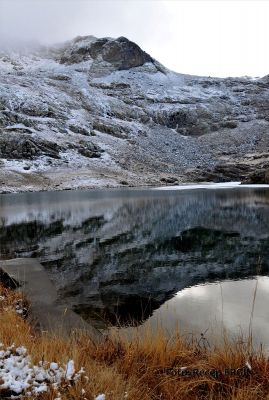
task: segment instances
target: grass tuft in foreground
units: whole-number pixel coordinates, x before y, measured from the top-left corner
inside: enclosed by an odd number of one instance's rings
[[[41,366],[48,370],[57,363],[59,369],[63,372],[59,379],[58,386],[46,379],[47,391],[29,395],[28,398],[51,399],[87,399],[91,400],[96,398],[108,400],[140,399],[165,400],[219,399],[246,400],[269,399],[269,363],[262,351],[256,353],[249,343],[231,342],[224,340],[224,344],[213,349],[201,348],[197,342],[187,343],[179,334],[172,338],[167,338],[161,328],[153,334],[149,331],[130,340],[114,333],[102,343],[96,345],[85,335],[74,335],[67,339],[34,332],[31,326],[16,311],[14,304],[21,296],[9,291],[0,289],[0,296],[5,297],[6,306],[0,306],[0,338],[3,348],[14,345],[14,349],[22,347],[26,349],[31,358],[32,365]],[[1,388],[3,371],[0,358],[0,398],[16,394]],[[67,371],[69,365],[75,369]],[[28,387],[23,394],[29,393]],[[36,384],[31,380],[30,385]]]

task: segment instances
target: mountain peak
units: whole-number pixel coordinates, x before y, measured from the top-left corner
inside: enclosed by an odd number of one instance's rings
[[[86,36],[82,37],[78,37],[66,44],[60,57],[60,63],[69,65],[91,60],[99,62],[105,62],[111,64],[115,69],[122,70],[126,70],[135,67],[141,66],[149,62],[154,63],[154,59],[144,51],[135,43],[124,37],[120,37],[115,39],[111,38],[97,38],[93,36]]]

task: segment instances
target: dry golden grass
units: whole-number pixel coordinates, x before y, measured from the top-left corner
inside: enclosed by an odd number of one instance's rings
[[[93,399],[100,393],[106,393],[106,400],[119,400],[123,399],[138,400],[186,400],[198,399],[227,400],[250,400],[269,399],[269,363],[263,352],[254,352],[250,345],[228,342],[226,339],[221,347],[208,350],[200,348],[197,342],[187,343],[178,335],[172,339],[165,336],[161,328],[153,334],[148,332],[131,340],[114,335],[101,344],[95,345],[87,336],[77,335],[68,339],[35,333],[27,322],[17,315],[14,309],[0,306],[0,341],[7,345],[25,346],[32,358],[33,362],[37,363],[41,360],[52,361],[64,364],[72,358],[75,362],[76,368],[84,367],[89,380],[82,377],[74,386],[66,386],[61,389],[62,400],[79,399]],[[241,368],[245,366],[247,361],[252,366],[252,373],[244,377],[236,375],[222,375],[216,378],[210,375],[187,377],[169,374],[165,368],[174,368],[173,372],[184,366],[189,369],[216,370],[224,371],[225,368]],[[52,391],[38,398],[53,400],[57,396]],[[10,304],[13,304],[17,294],[9,292]],[[82,387],[86,393],[81,395]]]

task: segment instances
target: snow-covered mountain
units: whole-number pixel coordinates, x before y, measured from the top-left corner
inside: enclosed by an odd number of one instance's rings
[[[81,187],[161,184],[191,181],[223,181],[244,179],[254,172],[263,180],[267,179],[266,170],[269,163],[269,76],[259,79],[246,78],[221,78],[200,77],[178,74],[167,69],[142,50],[134,43],[123,37],[116,39],[86,36],[52,47],[36,47],[31,49],[1,50],[0,56],[0,191],[7,191],[76,188]]]

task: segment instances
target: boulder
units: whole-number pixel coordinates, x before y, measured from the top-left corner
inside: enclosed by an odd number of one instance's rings
[[[82,141],[80,141],[80,147],[78,147],[78,151],[82,156],[90,158],[100,158],[103,151],[100,147],[90,142]]]
[[[162,182],[168,184],[176,184],[178,183],[178,179],[176,177],[170,176],[166,176],[168,177],[163,177],[159,180]]]

